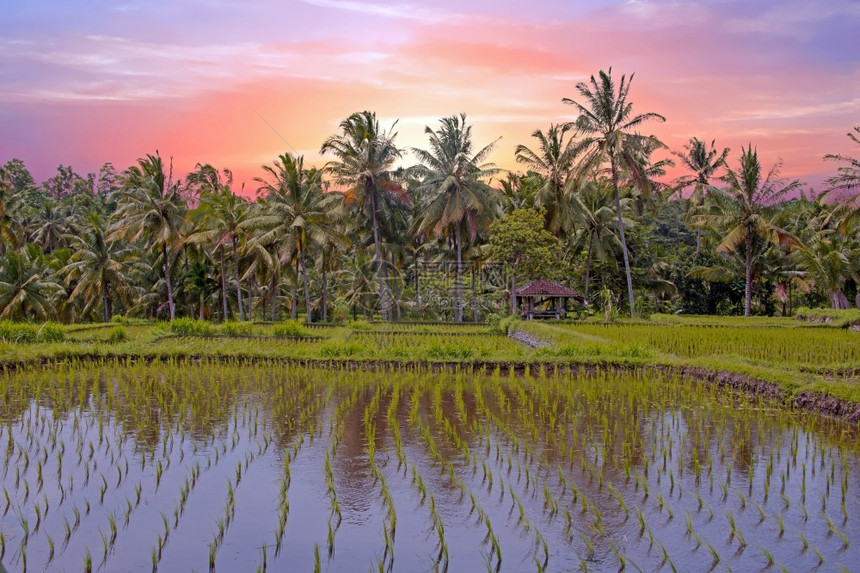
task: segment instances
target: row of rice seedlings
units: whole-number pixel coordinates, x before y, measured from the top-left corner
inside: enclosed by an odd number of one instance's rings
[[[160,485],[192,478],[188,464],[201,462],[199,473],[218,466],[230,455],[240,454],[231,483],[235,492],[252,462],[265,452],[270,435],[287,449],[285,475],[289,476],[289,450],[322,434],[321,411],[333,400],[336,410],[362,387],[372,392],[364,428],[367,447],[388,519],[382,536],[393,541],[397,512],[376,452],[390,437],[400,470],[410,471],[397,415],[401,392],[409,395],[409,424],[447,478],[467,496],[475,496],[451,462],[459,457],[482,479],[484,487],[511,501],[512,517],[533,540],[533,556],[543,568],[545,532],[558,514],[580,527],[570,516],[571,502],[589,517],[583,537],[592,543],[620,527],[634,503],[647,510],[641,513],[650,546],[665,551],[646,521],[662,513],[661,527],[687,527],[690,539],[721,554],[712,531],[718,526],[745,535],[757,522],[744,516],[750,505],[779,526],[778,540],[806,504],[797,500],[819,496],[827,516],[840,515],[825,544],[816,540],[828,561],[832,545],[850,552],[850,542],[852,498],[851,460],[857,449],[839,445],[842,438],[794,430],[764,403],[735,396],[735,404],[719,396],[717,389],[676,379],[656,381],[644,372],[625,374],[598,372],[584,379],[552,375],[542,370],[529,371],[521,378],[476,378],[465,369],[443,381],[420,371],[402,378],[412,386],[398,386],[388,379],[359,374],[357,384],[342,392],[338,383],[321,383],[318,372],[292,371],[290,385],[276,384],[265,368],[247,368],[239,384],[226,368],[204,366],[183,378],[169,369],[130,368],[116,363],[97,376],[62,371],[52,398],[48,377],[23,391],[12,383],[4,411],[22,397],[40,395],[3,422],[0,439],[9,455],[3,483],[8,507],[33,506],[14,526],[29,537],[42,535],[51,520],[65,518],[69,532],[78,531],[65,505],[74,497],[79,516],[105,504],[105,520],[88,527],[89,537],[110,548],[124,511],[136,511],[142,493],[160,500],[172,494]],[[182,510],[159,505],[166,524],[154,546],[160,552],[179,525]],[[437,497],[425,491],[440,551],[445,545],[445,523],[433,518]],[[331,457],[336,448],[347,406],[329,422]],[[502,545],[498,531],[485,519],[489,547]],[[629,550],[609,553],[620,563],[634,563]],[[29,544],[13,558],[18,564],[34,555]],[[672,513],[691,515],[689,524],[672,525]],[[576,540],[578,554],[589,557],[588,543]],[[727,514],[725,520],[713,520],[713,504]],[[597,544],[596,555],[613,543],[612,537]],[[540,524],[529,508],[543,508]],[[71,416],[55,405],[64,403],[76,414]],[[379,423],[387,423],[388,433],[377,431]],[[730,538],[743,546],[737,533]],[[477,518],[488,515],[482,506]],[[229,524],[226,510],[220,521]]]
[[[797,364],[819,367],[829,367],[836,364],[843,365],[856,364],[860,359],[860,341],[855,333],[844,329],[802,328],[748,328],[701,326],[687,325],[681,326],[577,324],[567,327],[576,332],[600,337],[609,340],[631,344],[644,344],[661,351],[687,357],[733,354],[765,362]]]

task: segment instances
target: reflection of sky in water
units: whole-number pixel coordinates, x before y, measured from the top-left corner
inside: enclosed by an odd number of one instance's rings
[[[110,571],[129,563],[148,563],[161,542],[161,567],[207,569],[209,545],[225,525],[216,560],[218,570],[249,570],[261,565],[264,551],[269,567],[312,571],[316,544],[325,570],[374,570],[379,560],[391,561],[384,542],[392,530],[382,491],[383,480],[396,510],[394,571],[431,570],[442,552],[436,524],[441,522],[450,571],[482,570],[497,563],[491,539],[496,538],[502,553],[502,570],[531,569],[548,557],[549,571],[577,570],[584,559],[590,570],[617,570],[620,556],[646,571],[672,565],[680,570],[708,570],[716,555],[734,570],[759,569],[767,564],[762,546],[791,571],[816,567],[820,550],[826,567],[854,562],[859,557],[860,469],[855,432],[839,424],[820,423],[741,398],[715,397],[688,384],[650,379],[651,393],[638,401],[629,385],[641,383],[641,376],[501,382],[480,378],[480,400],[468,375],[457,375],[466,390],[458,406],[452,376],[329,372],[274,373],[255,368],[252,374],[265,389],[274,377],[280,398],[246,393],[248,378],[237,373],[238,402],[228,401],[210,425],[187,431],[153,412],[161,431],[144,441],[131,431],[133,415],[127,411],[123,428],[106,415],[101,433],[95,409],[65,413],[55,421],[53,410],[34,406],[5,420],[0,445],[13,444],[0,483],[10,495],[10,507],[0,522],[6,544],[5,565],[21,569],[22,516],[31,530],[26,548],[29,563],[47,563],[50,536],[56,547],[49,571],[81,563],[88,548],[97,566],[103,559],[102,533],[109,539],[111,515],[119,530],[104,567]],[[282,545],[277,549],[278,512],[285,462],[290,459],[289,510]],[[377,474],[367,458],[365,413],[375,407]],[[399,456],[388,414],[392,384],[402,384],[399,405],[392,411],[403,443]],[[326,480],[325,459],[328,454],[342,520],[338,526]],[[65,518],[74,523],[74,509],[83,514],[67,545],[63,542]],[[278,400],[298,396],[289,415],[274,415]],[[730,537],[729,514],[748,546]],[[543,422],[547,412],[555,412],[555,433]],[[445,386],[435,407],[434,386]],[[843,479],[847,518],[841,513]],[[312,438],[298,421],[314,426]],[[355,389],[355,403],[342,405]],[[329,557],[329,527],[335,544]],[[235,506],[227,512],[231,487]],[[206,376],[189,367],[189,377]],[[44,483],[36,484],[40,464]],[[763,485],[770,470],[768,496]]]

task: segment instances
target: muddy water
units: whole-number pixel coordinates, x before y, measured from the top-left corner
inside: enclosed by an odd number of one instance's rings
[[[32,372],[3,379],[0,498],[3,563],[10,571],[83,570],[90,555],[92,571],[245,571],[478,570],[617,571],[623,564],[631,570],[759,570],[772,565],[793,570],[854,570],[860,559],[860,452],[856,432],[844,425],[795,414],[756,399],[724,394],[695,382],[654,373],[601,373],[583,377],[532,375],[517,378],[419,372],[373,373],[213,365],[161,367],[108,367]]]

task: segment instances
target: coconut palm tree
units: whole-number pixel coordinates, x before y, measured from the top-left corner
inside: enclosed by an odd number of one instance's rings
[[[373,264],[376,268],[378,292],[383,318],[389,320],[392,316],[393,300],[384,273],[379,219],[385,197],[407,206],[412,202],[409,196],[394,178],[394,164],[403,154],[394,142],[397,133],[393,131],[396,122],[389,131],[381,130],[374,112],[365,111],[352,114],[340,123],[341,134],[333,135],[326,139],[321,148],[321,153],[331,153],[337,158],[325,168],[332,176],[336,184],[347,186],[345,194],[347,206],[353,207],[361,219],[370,226],[374,250]]]
[[[155,156],[150,154],[138,160],[138,165],[130,167],[123,175],[123,184],[116,211],[113,213],[109,239],[114,240],[123,236],[135,244],[144,241],[151,247],[160,251],[164,279],[166,284],[167,298],[170,320],[175,319],[175,309],[173,285],[171,279],[170,266],[173,247],[180,242],[182,230],[184,225],[185,205],[180,196],[178,187],[165,172],[162,159],[156,150]]]
[[[650,181],[640,160],[638,151],[647,147],[655,147],[647,140],[656,140],[653,136],[642,135],[633,131],[648,120],[664,122],[664,116],[651,112],[637,115],[633,115],[633,104],[627,100],[633,75],[628,79],[623,74],[617,88],[609,68],[607,72],[599,71],[599,80],[592,75],[589,82],[579,82],[575,87],[584,101],[584,104],[565,97],[562,102],[574,106],[578,114],[574,124],[581,138],[575,146],[575,155],[582,154],[579,168],[580,174],[593,173],[601,168],[608,162],[614,194],[616,213],[627,282],[630,315],[634,317],[635,305],[631,271],[624,227],[620,193],[620,181],[622,169],[626,169],[630,181],[646,195],[650,189]]]
[[[40,245],[44,253],[49,253],[56,249],[67,246],[68,242],[66,236],[72,231],[73,219],[69,212],[68,206],[50,198],[45,198],[38,207],[34,208],[27,226],[26,231],[30,241]]]
[[[801,184],[797,179],[785,185],[778,178],[780,162],[773,166],[764,179],[756,150],[750,146],[742,151],[738,171],[728,167],[723,180],[728,186],[724,189],[711,191],[719,206],[712,214],[704,216],[704,221],[708,221],[717,228],[726,230],[717,248],[718,252],[736,251],[743,254],[745,262],[745,297],[744,312],[746,317],[751,315],[751,290],[753,275],[754,242],[757,237],[784,247],[795,246],[799,243],[791,234],[772,223],[768,216],[767,209],[791,192],[800,188]]]
[[[546,133],[538,129],[531,134],[539,143],[538,151],[534,151],[524,145],[518,145],[515,151],[516,161],[527,166],[529,170],[539,175],[542,179],[542,184],[538,190],[535,199],[535,205],[544,208],[546,213],[546,229],[563,240],[573,231],[570,226],[573,221],[569,193],[565,193],[567,179],[573,169],[576,156],[575,140],[571,137],[565,139],[566,135],[574,129],[574,125],[569,123],[559,125],[551,124]]]
[[[578,229],[573,238],[573,243],[578,251],[585,249],[586,255],[584,274],[584,297],[588,302],[590,291],[590,280],[592,260],[595,255],[600,262],[613,258],[621,248],[621,242],[614,230],[615,224],[614,220],[615,214],[613,204],[614,192],[610,182],[604,178],[587,182],[578,192],[572,195],[572,203]],[[620,200],[626,212],[629,208],[630,198],[625,198]],[[633,222],[625,219],[625,226],[630,226]]]
[[[16,249],[20,243],[20,238],[23,234],[23,228],[19,221],[15,218],[15,189],[12,175],[4,166],[0,166],[0,255],[5,254],[7,246]]]
[[[842,190],[849,191],[860,188],[860,159],[840,154],[826,154],[823,159],[830,161],[834,161],[847,164],[839,166],[837,175],[827,179],[827,184],[834,190]],[[854,133],[847,133],[848,137],[856,143],[860,144],[860,126],[854,126]]]
[[[0,318],[25,319],[31,318],[42,320],[50,317],[55,309],[53,299],[64,289],[55,280],[44,264],[43,255],[38,246],[30,243],[21,251],[8,251],[0,263]]]
[[[226,299],[225,246],[229,244],[233,262],[233,279],[236,284],[237,303],[240,320],[245,320],[242,286],[240,278],[240,242],[247,235],[243,227],[249,217],[249,202],[236,194],[227,186],[219,183],[214,189],[204,188],[200,195],[197,207],[188,213],[188,219],[195,224],[195,230],[186,237],[186,241],[193,244],[210,247],[220,255],[222,302],[225,320],[227,317],[228,307]]]
[[[710,147],[704,142],[693,136],[684,147],[684,152],[673,152],[673,154],[681,160],[682,166],[693,173],[679,177],[674,183],[680,197],[683,190],[692,187],[693,191],[687,201],[687,222],[691,224],[693,216],[701,205],[710,188],[711,180],[719,169],[724,166],[730,149],[726,148],[719,152],[715,147],[715,139],[710,143]],[[696,247],[697,253],[701,248],[701,227],[696,229]]]
[[[535,207],[535,199],[539,188],[543,186],[543,181],[541,177],[534,173],[521,174],[519,173],[508,172],[500,182],[500,194],[499,199],[502,214],[509,213],[517,209]]]
[[[134,249],[122,241],[112,241],[107,238],[107,224],[97,211],[93,211],[86,219],[82,230],[79,234],[66,236],[73,252],[69,261],[63,268],[62,273],[68,282],[74,282],[74,287],[70,296],[71,301],[82,298],[85,304],[81,314],[85,316],[101,302],[103,322],[108,322],[112,315],[113,293],[117,293],[126,303],[130,300],[133,287],[130,272],[135,265],[132,261]]]
[[[832,309],[850,309],[850,304],[843,291],[846,278],[850,277],[857,281],[860,273],[860,250],[850,245],[832,229],[825,229],[818,233],[812,242],[797,249],[796,254],[800,267],[803,271],[803,282],[829,297]]]
[[[471,134],[471,126],[466,126],[466,114],[441,118],[439,129],[424,128],[429,138],[430,150],[412,149],[420,163],[411,169],[421,182],[418,190],[429,193],[432,199],[413,224],[413,232],[421,238],[431,234],[438,238],[445,235],[451,238],[456,254],[454,316],[456,322],[462,322],[463,312],[462,271],[463,231],[469,232],[469,243],[474,242],[480,226],[489,222],[495,213],[495,201],[494,192],[483,180],[499,172],[492,163],[484,163],[499,139],[476,151],[474,150]]]
[[[286,152],[270,165],[262,166],[269,178],[254,178],[260,185],[258,193],[266,194],[254,215],[247,221],[246,228],[258,232],[252,241],[258,245],[279,244],[279,257],[281,261],[292,260],[295,256],[303,286],[307,323],[312,321],[312,311],[308,277],[308,250],[311,243],[322,244],[328,241],[341,245],[345,244],[345,239],[332,223],[342,205],[343,195],[336,193],[324,193],[322,186],[322,171],[315,168],[305,169],[302,156],[294,157]]]

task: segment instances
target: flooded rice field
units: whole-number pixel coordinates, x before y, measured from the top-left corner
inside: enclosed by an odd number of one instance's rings
[[[593,571],[808,570],[855,570],[860,558],[860,448],[856,428],[788,410],[769,402],[655,371],[601,372],[580,376],[532,371],[522,376],[413,369],[389,372],[307,369],[279,364],[173,363],[147,366],[113,363],[32,369],[2,376],[0,399],[0,562],[11,571],[148,571],[153,570],[278,571]]]

